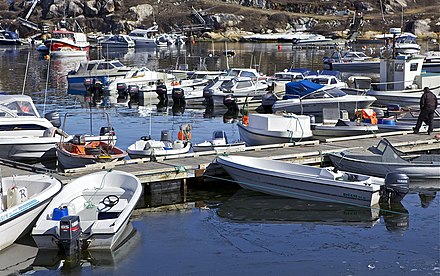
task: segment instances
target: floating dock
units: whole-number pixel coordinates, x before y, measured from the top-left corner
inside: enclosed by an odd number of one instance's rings
[[[223,154],[240,155],[273,159],[303,164],[315,165],[328,164],[326,154],[339,151],[367,149],[371,146],[376,146],[382,138],[387,138],[396,148],[405,153],[426,152],[440,149],[440,142],[432,137],[425,134],[413,134],[407,131],[402,131],[350,137],[328,139],[324,141],[313,140],[300,142],[247,147],[243,151],[227,152],[217,152],[213,151],[190,153],[165,157],[158,157],[153,160],[149,158],[122,160],[115,163],[100,163],[81,168],[73,169],[62,172],[47,169],[40,166],[5,160],[0,161],[1,173],[3,177],[33,173],[50,173],[56,177],[65,184],[83,175],[101,170],[114,169],[131,173],[138,177],[143,184],[151,188],[156,183],[163,186],[165,182],[183,184],[186,189],[186,180],[207,177],[215,177],[224,175],[222,168],[215,163],[216,155]]]

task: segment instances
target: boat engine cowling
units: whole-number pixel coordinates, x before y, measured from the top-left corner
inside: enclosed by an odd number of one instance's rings
[[[128,97],[128,89],[127,84],[123,83],[117,83],[116,87],[117,89],[118,95],[118,99],[122,100],[122,99],[126,100]]]
[[[99,134],[100,136],[104,136],[108,135],[109,136],[113,136],[115,135],[115,131],[113,127],[111,127],[105,126],[107,127],[101,127],[100,130]]]
[[[173,101],[175,101],[184,100],[185,98],[184,90],[181,88],[173,88],[172,91],[172,97]]]
[[[128,88],[128,92],[130,96],[130,102],[133,103],[139,103],[139,86],[135,85],[129,85]]]
[[[80,237],[82,230],[80,226],[80,220],[79,216],[66,216],[62,217],[59,223],[59,238],[58,245],[61,250],[68,256],[72,255],[77,252],[81,249],[81,241]]]
[[[49,121],[51,122],[54,127],[59,128],[61,126],[61,122],[60,115],[58,112],[54,111],[55,112],[50,112],[46,114],[45,113],[45,118]]]
[[[396,201],[401,201],[406,194],[408,193],[409,189],[409,177],[405,174],[397,172],[391,172],[386,175],[385,180],[385,184],[384,186],[385,190],[382,194],[386,197],[387,200]]]

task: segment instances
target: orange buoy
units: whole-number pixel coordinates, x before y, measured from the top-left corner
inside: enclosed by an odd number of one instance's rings
[[[244,115],[243,118],[242,123],[243,121],[243,125],[248,125],[248,115]]]

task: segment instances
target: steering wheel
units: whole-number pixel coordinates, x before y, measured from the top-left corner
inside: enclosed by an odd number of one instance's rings
[[[119,200],[119,197],[115,195],[109,195],[103,198],[102,202],[106,208],[111,208],[117,204],[118,204]]]

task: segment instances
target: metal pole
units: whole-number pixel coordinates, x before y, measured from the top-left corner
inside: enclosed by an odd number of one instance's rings
[[[24,95],[25,88],[27,76],[29,62],[30,56],[30,52],[28,52],[27,61],[26,66],[24,79],[23,84],[22,91],[22,95]]]

